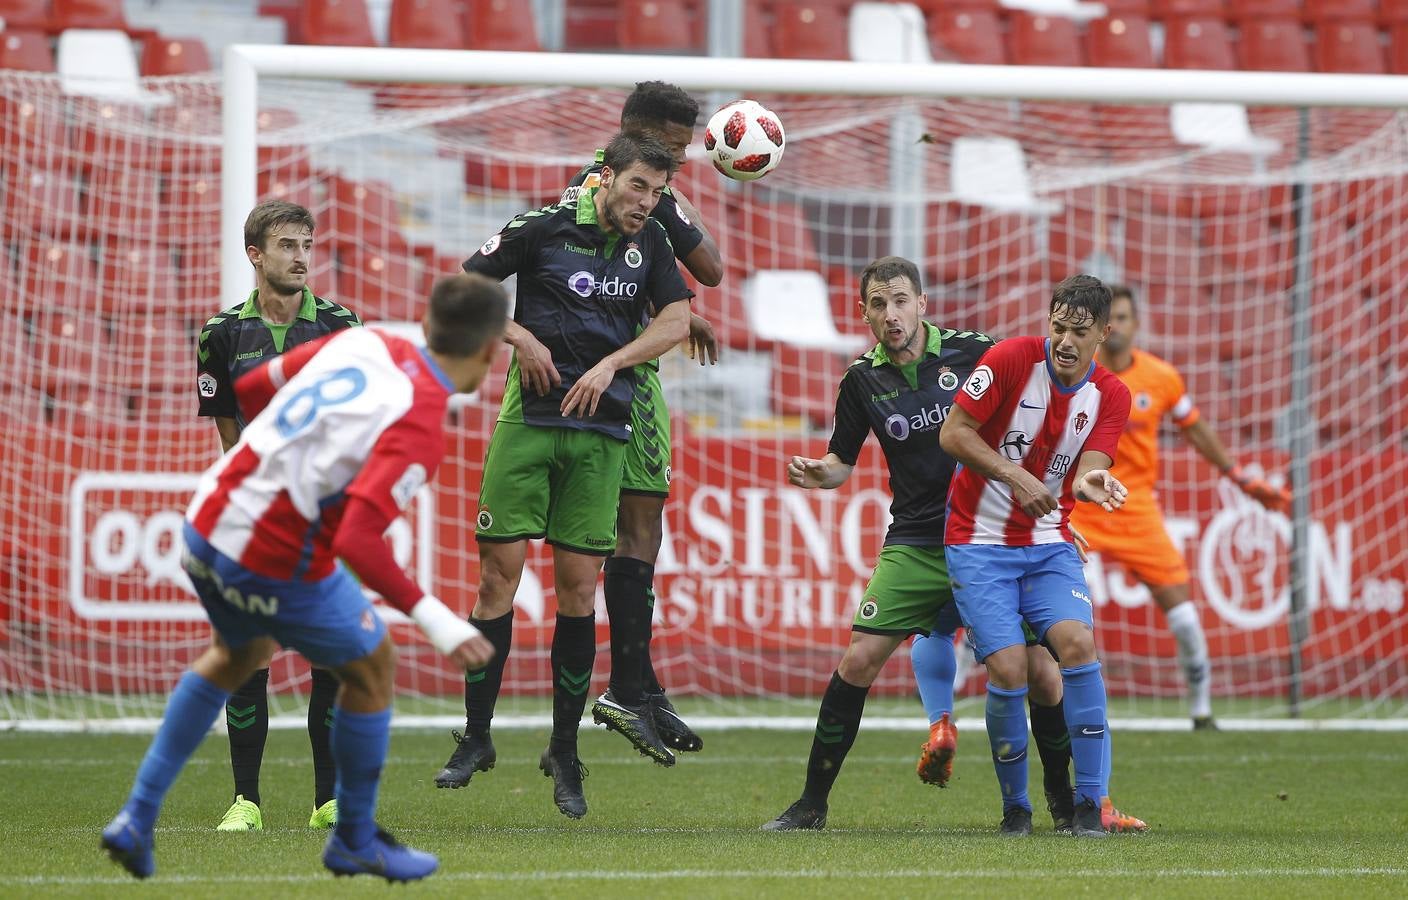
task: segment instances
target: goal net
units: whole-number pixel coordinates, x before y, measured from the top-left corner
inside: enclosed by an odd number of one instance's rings
[[[1186,557],[1211,652],[1215,703],[1229,715],[1284,716],[1296,658],[1301,713],[1326,717],[1408,716],[1408,634],[1401,625],[1408,568],[1408,302],[1408,115],[1394,110],[1193,103],[1064,102],[847,94],[852,64],[835,64],[828,94],[763,80],[746,92],[779,113],[789,139],[781,166],[759,183],[731,183],[695,154],[674,183],[697,207],[726,261],[723,285],[697,288],[696,310],[714,324],[722,349],[718,366],[701,367],[678,351],[660,362],[674,427],[672,492],[656,583],[655,665],[664,684],[696,709],[731,715],[768,708],[761,699],[817,695],[837,662],[888,520],[883,460],[871,445],[847,485],[835,492],[802,492],[784,484],[785,458],[825,453],[837,380],[853,355],[874,341],[859,320],[857,274],[872,257],[897,252],[919,262],[936,325],[1001,337],[1042,333],[1052,284],[1080,270],[1132,286],[1140,308],[1140,346],[1172,362],[1234,457],[1278,483],[1298,471],[1296,516],[1266,513],[1167,430],[1159,486],[1169,532]],[[374,322],[416,322],[429,287],[519,212],[555,202],[569,178],[615,130],[626,78],[612,87],[496,85],[491,67],[457,85],[260,76],[252,164],[232,154],[221,116],[234,101],[217,76],[142,81],[139,98],[67,96],[53,77],[0,71],[0,149],[5,227],[0,265],[0,394],[7,424],[0,435],[0,719],[23,723],[159,716],[166,689],[208,639],[208,627],[179,570],[178,525],[195,478],[220,452],[213,425],[195,416],[194,339],[209,316],[241,300],[249,274],[221,208],[222,186],[248,185],[231,214],[241,218],[255,199],[281,197],[307,205],[319,221],[311,287]],[[399,559],[452,607],[467,613],[478,585],[473,525],[483,453],[504,387],[506,354],[484,388],[452,410],[446,464],[389,535]],[[1088,569],[1107,683],[1121,713],[1183,716],[1176,648],[1147,592],[1116,566],[1097,558]],[[504,692],[543,712],[554,605],[548,549],[534,542],[520,595]],[[452,716],[461,708],[459,679],[405,623],[399,624],[401,709]],[[681,61],[623,58],[596,69],[674,80],[692,89],[707,113],[740,91]],[[308,669],[285,652],[274,661],[275,710],[301,715]],[[914,692],[904,647],[882,674],[875,692],[902,698]],[[959,697],[978,696],[981,672],[969,671]],[[1303,639],[1288,624],[1295,608],[1305,610]],[[542,58],[581,73],[580,57]]]

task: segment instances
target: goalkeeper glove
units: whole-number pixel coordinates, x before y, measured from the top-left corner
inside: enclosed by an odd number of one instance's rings
[[[1227,477],[1234,481],[1243,492],[1269,510],[1285,513],[1289,513],[1291,501],[1291,491],[1285,487],[1275,487],[1261,478],[1248,475],[1240,465],[1235,465],[1225,473]]]

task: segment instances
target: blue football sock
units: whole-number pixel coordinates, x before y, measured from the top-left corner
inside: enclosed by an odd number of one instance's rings
[[[338,834],[350,848],[361,847],[374,836],[376,829],[374,818],[380,775],[389,747],[390,708],[375,713],[354,713],[339,707],[335,709],[331,734],[331,749],[337,769],[336,796],[338,803]]]
[[[921,635],[914,637],[911,650],[911,662],[922,702],[930,724],[938,722],[944,713],[952,713],[954,698],[954,680],[957,669],[952,633],[944,635],[937,632],[928,637]]]
[[[1004,810],[1016,806],[1031,810],[1027,789],[1028,781],[1028,733],[1025,698],[1027,694],[1027,687],[1010,690],[999,688],[989,683],[986,707],[987,728],[995,769],[1003,799]]]
[[[1108,721],[1106,721],[1106,732],[1103,744],[1103,752],[1101,794],[1102,799],[1111,795],[1109,785],[1112,768],[1112,741]]]
[[[187,671],[181,677],[170,696],[162,722],[138,770],[135,782],[125,808],[145,829],[153,827],[165,795],[189,758],[199,745],[226,704],[229,694],[193,671]]]
[[[1061,669],[1064,688],[1064,704],[1066,720],[1070,735],[1075,774],[1077,804],[1088,798],[1099,806],[1105,781],[1106,737],[1108,730],[1106,723],[1106,694],[1099,661],[1080,666]]]

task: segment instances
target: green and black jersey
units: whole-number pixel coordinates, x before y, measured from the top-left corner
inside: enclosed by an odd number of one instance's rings
[[[693,296],[680,275],[666,231],[657,220],[648,219],[639,233],[628,237],[606,232],[598,225],[593,188],[581,192],[575,205],[558,204],[523,214],[509,223],[463,264],[463,269],[500,280],[518,274],[514,319],[547,348],[562,382],[545,396],[522,392],[516,356],[512,359],[499,421],[546,427],[580,428],[600,432],[620,440],[628,439],[634,375],[630,370],[619,371],[600,401],[595,415],[564,417],[560,414],[562,400],[575,381],[610,354],[630,343],[637,335],[639,322],[670,304]]]
[[[982,354],[995,343],[980,332],[943,330],[924,321],[928,341],[922,358],[908,365],[896,367],[881,344],[861,355],[846,371],[839,386],[834,429],[828,450],[845,463],[854,466],[868,434],[875,434],[886,459],[892,496],[892,520],[884,545],[943,546],[947,494],[956,463],[939,446],[939,430],[948,413],[957,391],[976,367]]]
[[[199,416],[234,418],[243,427],[233,387],[239,377],[269,359],[294,347],[338,330],[361,325],[361,321],[355,313],[333,302],[317,297],[305,286],[300,309],[289,324],[271,324],[261,316],[257,302],[257,291],[252,292],[245,301],[214,316],[203,327],[198,338],[197,353]]]

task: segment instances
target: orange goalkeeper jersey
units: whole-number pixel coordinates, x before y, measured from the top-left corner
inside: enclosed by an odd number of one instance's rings
[[[1198,421],[1200,413],[1187,393],[1182,377],[1171,364],[1149,353],[1134,348],[1132,362],[1125,370],[1114,372],[1128,388],[1131,395],[1131,408],[1125,431],[1120,440],[1112,472],[1130,491],[1130,499],[1137,502],[1150,500],[1158,473],[1158,437],[1160,421],[1168,414],[1179,427],[1186,427]]]

